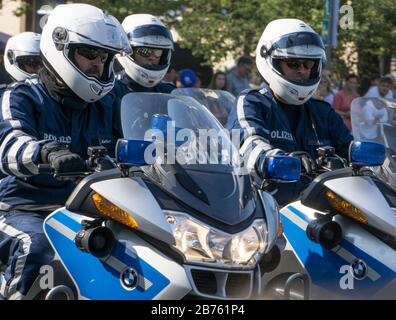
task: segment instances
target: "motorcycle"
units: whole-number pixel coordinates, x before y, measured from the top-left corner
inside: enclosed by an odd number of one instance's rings
[[[384,160],[393,160],[389,147],[391,143],[389,125],[385,127],[371,122],[374,127],[367,131],[367,123],[363,123],[364,109],[368,102],[375,103],[372,99],[359,98],[353,101],[351,111],[354,139],[349,149],[349,166],[334,153],[334,148],[324,147],[318,149],[316,177],[298,200],[285,206],[280,210],[285,236],[291,246],[285,250],[295,253],[300,263],[300,274],[290,277],[285,270],[287,266],[281,260],[280,267],[276,269],[268,286],[280,296],[295,299],[303,297],[313,299],[396,299],[396,188],[384,176],[376,174],[389,166]],[[364,132],[375,132],[370,141],[362,135],[362,127]],[[377,142],[388,141],[386,154],[384,145]]]
[[[51,172],[57,178],[80,180],[64,206],[50,214],[44,221],[44,231],[56,254],[53,264],[44,270],[52,270],[55,278],[49,282],[47,273],[38,278],[27,298],[62,299],[213,299],[250,299],[262,294],[262,275],[278,266],[283,240],[280,225],[279,208],[270,193],[253,188],[247,175],[240,174],[232,159],[240,156],[220,125],[205,107],[188,97],[149,93],[130,93],[122,99],[121,115],[124,138],[119,140],[116,147],[116,159],[110,159],[103,147],[91,147],[88,151],[87,172],[62,174]],[[268,179],[295,180],[299,178],[300,164],[296,158],[279,156],[269,159],[266,169]],[[207,139],[195,139],[198,129],[209,129],[215,133],[208,146],[204,143]],[[101,170],[106,161],[113,164],[113,169]],[[48,172],[48,167],[42,165],[39,172]],[[43,284],[51,282],[51,286],[44,291]]]
[[[219,90],[196,88],[179,88],[172,91],[172,95],[183,96],[188,96],[195,99],[209,110],[217,119],[224,127],[228,121],[228,117],[235,103],[235,96],[228,92],[223,90]]]

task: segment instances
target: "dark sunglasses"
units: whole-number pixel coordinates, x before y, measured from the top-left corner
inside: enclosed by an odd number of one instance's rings
[[[302,64],[305,69],[312,69],[315,64],[315,61],[313,60],[301,60],[289,59],[287,60],[283,60],[290,69],[297,70],[301,67]]]
[[[35,67],[42,67],[42,60],[40,56],[36,55],[32,56],[21,56],[16,58],[16,62],[21,66],[26,66],[34,68]]]
[[[162,49],[153,48],[145,47],[139,47],[135,49],[135,51],[136,53],[141,56],[147,58],[153,55],[157,58],[160,58],[162,55],[164,50]]]
[[[105,63],[109,56],[109,53],[102,49],[84,46],[79,46],[75,48],[78,54],[90,60],[94,60],[99,56],[102,63]]]

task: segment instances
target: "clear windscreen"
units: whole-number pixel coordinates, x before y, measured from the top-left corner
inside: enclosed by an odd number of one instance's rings
[[[205,89],[197,88],[179,88],[172,91],[172,95],[183,96],[187,96],[192,97],[208,109],[217,119],[223,126],[227,123],[228,117],[235,103],[235,97],[230,93],[226,91],[220,90]]]
[[[357,98],[352,101],[351,110],[352,132],[355,140],[376,142],[384,144],[393,154],[396,154],[396,100],[391,100],[379,98]]]
[[[191,97],[154,93],[129,93],[122,99],[121,110],[121,119],[124,138],[150,141],[155,140],[164,142],[167,151],[175,149],[176,157],[179,164],[206,164],[234,166],[235,163],[239,164],[239,151],[232,145],[230,135],[204,106]]]

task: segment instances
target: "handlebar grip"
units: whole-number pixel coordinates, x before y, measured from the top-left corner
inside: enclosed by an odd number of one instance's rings
[[[51,174],[52,172],[52,170],[49,164],[39,164],[38,166],[38,170],[40,174]]]

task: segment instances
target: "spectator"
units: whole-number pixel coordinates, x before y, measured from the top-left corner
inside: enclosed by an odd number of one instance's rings
[[[351,104],[352,100],[360,96],[357,93],[358,84],[358,80],[357,75],[351,74],[346,77],[345,81],[346,81],[344,86],[342,90],[341,90],[335,95],[333,103],[333,107],[341,116],[346,126],[351,130],[351,123],[350,112]]]
[[[335,95],[334,91],[331,88],[331,82],[330,77],[322,73],[322,77],[319,85],[317,90],[314,95],[315,98],[328,102],[332,106],[333,102]]]
[[[213,76],[211,82],[209,86],[210,89],[221,90],[226,90],[227,86],[227,80],[226,75],[224,72],[218,71],[220,72],[216,72]]]
[[[392,85],[392,79],[388,77],[381,77],[379,81],[377,86],[371,87],[366,94],[365,97],[378,98],[394,99],[394,96],[392,90],[391,91]]]
[[[387,110],[383,101],[376,99],[376,101],[371,100],[367,101],[362,110],[362,117],[363,123],[360,127],[360,135],[363,140],[375,140],[378,142],[383,142],[377,140],[380,135],[378,133],[379,126],[377,125],[380,123],[388,123],[388,114]]]
[[[227,91],[231,92],[233,95],[238,96],[240,92],[246,89],[250,88],[250,82],[249,78],[252,70],[253,62],[252,58],[248,56],[242,56],[237,60],[237,65],[233,70],[228,73],[227,78]]]

